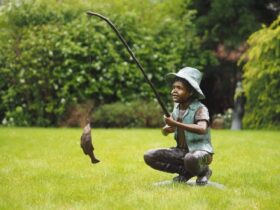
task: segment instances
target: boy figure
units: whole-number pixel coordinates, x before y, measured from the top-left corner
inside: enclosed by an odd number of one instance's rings
[[[162,133],[165,135],[175,132],[174,137],[177,143],[176,147],[161,149],[153,149],[146,152],[144,156],[145,163],[157,170],[172,173],[178,173],[178,176],[174,177],[172,181],[181,182],[186,182],[193,177],[197,175],[196,183],[200,185],[204,185],[208,183],[209,177],[213,174],[208,165],[212,162],[213,150],[210,137],[209,120],[209,116],[208,109],[197,99],[204,99],[205,97],[199,86],[201,81],[202,75],[197,69],[186,67],[175,73],[171,73],[166,76],[167,80],[172,81],[172,89],[171,93],[174,104],[174,108],[170,117],[163,116],[166,124],[162,129]]]

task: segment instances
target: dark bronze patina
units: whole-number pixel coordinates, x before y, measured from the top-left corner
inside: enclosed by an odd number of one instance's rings
[[[91,127],[89,122],[85,127],[84,127],[82,136],[81,137],[80,145],[85,155],[89,155],[90,158],[92,163],[95,164],[101,161],[95,157],[95,156],[93,152],[94,148],[92,143],[91,132]]]

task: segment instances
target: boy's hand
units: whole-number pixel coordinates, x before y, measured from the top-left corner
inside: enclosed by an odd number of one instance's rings
[[[176,127],[177,125],[177,121],[176,121],[170,116],[171,117],[166,117],[164,114],[164,119],[166,124],[172,127]]]
[[[173,127],[168,126],[170,125],[165,125],[162,129],[162,133],[165,137],[166,136],[170,133],[173,133],[175,130],[175,128]]]

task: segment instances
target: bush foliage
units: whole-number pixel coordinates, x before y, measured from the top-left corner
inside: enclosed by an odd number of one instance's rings
[[[105,105],[98,108],[92,115],[92,122],[94,127],[153,127],[158,127],[163,126],[163,114],[160,110],[159,105],[154,101],[147,102],[138,100],[130,103],[124,103],[118,102],[110,104]]]
[[[280,128],[280,105],[279,101],[280,95],[280,58],[280,17],[268,27],[264,27],[260,30],[256,32],[249,38],[248,43],[250,47],[246,54],[243,56],[243,60],[247,61],[244,67],[244,87],[247,99],[245,117],[244,122],[246,127],[253,128]]]
[[[119,101],[125,103],[137,99],[151,100],[154,96],[140,72],[117,37],[108,25],[96,18],[87,18],[85,12],[89,8],[108,16],[116,25],[141,62],[147,72],[148,76],[156,86],[166,102],[169,91],[163,76],[168,72],[175,71],[186,65],[201,67],[212,61],[213,57],[207,51],[199,53],[200,40],[196,34],[196,29],[192,22],[193,11],[181,11],[181,0],[173,1],[175,7],[170,7],[171,1],[160,2],[144,1],[132,4],[128,1],[111,1],[107,4],[97,1],[93,4],[77,1],[42,1],[24,1],[19,4],[10,4],[1,8],[0,23],[4,29],[0,36],[0,119],[3,124],[25,126],[29,125],[44,126],[56,125],[60,122],[68,107],[73,104],[79,104],[92,99],[97,105]]]

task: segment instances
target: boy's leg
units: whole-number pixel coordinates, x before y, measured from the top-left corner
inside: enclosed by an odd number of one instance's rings
[[[198,177],[196,181],[199,184],[207,184],[208,180],[212,173],[212,172],[208,165],[212,162],[212,154],[209,153],[205,151],[197,150],[198,151],[191,152],[186,154],[184,158],[184,163],[186,170],[190,172],[193,175]]]
[[[184,163],[183,159],[186,153],[186,151],[182,149],[176,148],[169,148],[165,149],[154,149],[147,151],[144,155],[144,159],[146,163],[146,164],[155,169],[158,170],[171,173],[177,173],[182,176],[189,179],[191,177],[189,173],[185,170]]]

